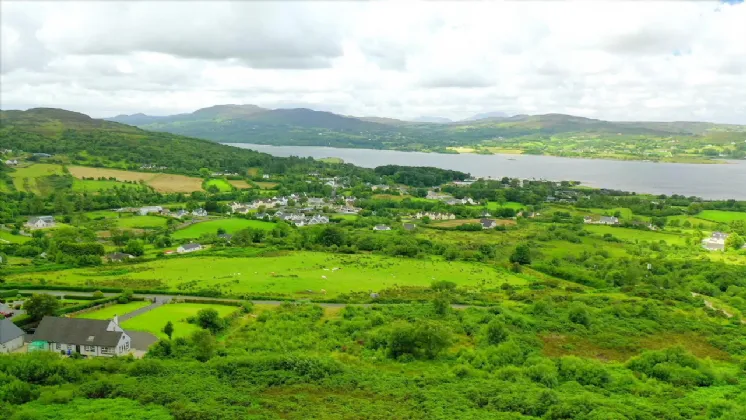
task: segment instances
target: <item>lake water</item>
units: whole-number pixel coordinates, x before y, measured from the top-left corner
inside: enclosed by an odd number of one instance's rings
[[[587,186],[656,194],[697,196],[708,199],[731,199],[746,200],[746,161],[730,161],[726,164],[688,164],[565,158],[552,156],[508,155],[445,154],[380,150],[298,146],[277,146],[246,144],[229,144],[237,147],[255,150],[278,156],[308,156],[316,158],[339,157],[347,163],[370,168],[390,164],[412,166],[429,166],[466,172],[476,177],[500,178],[505,176],[524,179],[567,180],[578,181]]]

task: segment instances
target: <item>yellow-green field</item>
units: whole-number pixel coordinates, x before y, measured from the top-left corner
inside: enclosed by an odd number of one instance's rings
[[[746,213],[742,212],[735,212],[716,210],[705,210],[696,215],[696,217],[702,219],[720,223],[728,223],[733,221],[740,220],[746,221]]]
[[[248,189],[253,187],[245,181],[241,180],[228,180],[227,182],[234,187],[238,189]]]
[[[52,175],[60,175],[63,173],[61,165],[51,164],[34,164],[27,167],[16,168],[10,175],[12,177],[15,188],[19,191],[23,191],[39,193],[37,181],[38,178]]]
[[[599,235],[610,234],[617,238],[628,242],[643,241],[657,242],[663,240],[670,245],[686,245],[686,236],[656,231],[632,229],[627,228],[599,225],[584,225],[585,230]]]
[[[200,330],[200,327],[187,323],[187,318],[195,316],[202,309],[211,308],[216,310],[222,318],[238,310],[238,307],[222,305],[183,303],[175,303],[164,305],[126,321],[121,324],[122,328],[130,330],[151,332],[161,338],[168,337],[161,331],[169,320],[174,324],[173,338],[190,336],[193,332]]]
[[[227,192],[232,191],[233,187],[227,180],[221,179],[211,179],[205,182],[205,190],[212,186],[216,188],[221,192]]]
[[[32,239],[26,236],[18,235],[13,235],[9,232],[4,230],[0,230],[0,243],[23,243],[28,241]]]
[[[152,228],[165,227],[167,222],[167,218],[158,216],[132,216],[128,217],[122,217],[117,219],[117,227],[124,229],[128,229],[139,228],[143,229],[148,228]]]
[[[134,301],[124,304],[116,304],[94,311],[81,314],[75,317],[80,318],[104,320],[112,319],[115,315],[120,316],[129,313],[146,306],[150,305],[151,301]]]
[[[170,290],[197,290],[214,287],[230,293],[304,295],[309,290],[317,294],[323,288],[331,295],[353,291],[374,291],[396,286],[429,286],[434,280],[448,280],[464,286],[476,286],[497,287],[506,282],[514,284],[526,284],[526,278],[488,265],[431,259],[412,259],[396,258],[373,255],[343,255],[308,252],[289,252],[283,255],[267,257],[240,257],[228,258],[211,256],[197,257],[175,257],[115,268],[108,266],[12,275],[6,281],[20,283],[45,281],[49,284],[88,285],[140,288],[166,287]]]
[[[75,179],[72,187],[74,191],[87,192],[95,192],[103,190],[111,189],[116,187],[137,188],[141,187],[138,185],[115,181],[105,180],[87,180]]]
[[[202,179],[180,175],[146,172],[140,172],[77,166],[70,166],[69,170],[72,175],[77,178],[93,178],[97,179],[103,177],[107,179],[114,178],[119,181],[143,181],[152,187],[157,191],[166,193],[202,191]]]
[[[209,221],[193,224],[181,230],[176,231],[172,234],[172,238],[177,239],[198,238],[205,234],[216,234],[218,229],[222,228],[228,233],[233,233],[240,230],[249,228],[267,230],[275,229],[276,224],[257,220],[251,220],[235,218],[227,219]]]

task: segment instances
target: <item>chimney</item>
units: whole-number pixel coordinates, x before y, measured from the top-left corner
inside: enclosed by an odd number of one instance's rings
[[[118,315],[115,314],[112,320],[112,322],[118,326],[119,326],[119,322]]]

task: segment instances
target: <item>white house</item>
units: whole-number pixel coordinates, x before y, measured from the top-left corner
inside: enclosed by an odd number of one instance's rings
[[[388,226],[384,225],[377,225],[372,229],[375,231],[389,231],[392,229]]]
[[[497,222],[495,220],[489,219],[481,219],[480,221],[480,225],[481,223],[483,229],[489,229],[493,228],[497,226]]]
[[[208,216],[208,215],[207,211],[201,208],[199,208],[194,210],[193,210],[191,214],[194,216],[204,217]]]
[[[12,160],[7,160],[6,159],[5,164],[9,166],[14,166],[18,165],[18,161],[14,159]]]
[[[9,319],[2,319],[0,322],[0,354],[9,353],[22,347],[24,343],[24,331],[18,327]]]
[[[52,351],[66,354],[79,353],[86,356],[99,356],[108,357],[128,354],[131,349],[131,338],[120,326],[116,316],[111,320],[98,320],[78,318],[47,317],[43,318],[33,336],[29,351]]]
[[[725,243],[729,235],[725,233],[716,231],[712,233],[710,237],[702,240],[702,246],[706,249],[710,251],[725,251]]]
[[[147,215],[151,213],[161,213],[164,209],[160,206],[146,206],[139,209],[138,212],[141,216]]]
[[[182,245],[177,248],[177,253],[181,254],[194,252],[202,250],[203,248],[200,244],[194,243],[189,243],[191,244],[186,244]]]
[[[325,216],[321,215],[315,215],[308,221],[307,225],[325,224],[329,223],[329,218]]]
[[[26,226],[32,229],[36,229],[47,228],[55,226],[54,216],[39,216],[30,218],[26,224]]]

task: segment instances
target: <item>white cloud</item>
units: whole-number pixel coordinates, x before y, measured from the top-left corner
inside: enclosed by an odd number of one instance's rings
[[[535,113],[562,112],[598,118],[629,120],[705,120],[746,123],[746,4],[729,5],[707,2],[457,2],[387,2],[161,2],[54,2],[3,2],[0,67],[3,109],[43,106],[63,107],[99,117],[120,113],[144,112],[160,115],[188,111],[220,103],[252,103],[269,107],[306,105],[350,115],[375,115],[400,118],[434,115],[458,119],[482,112]]]

